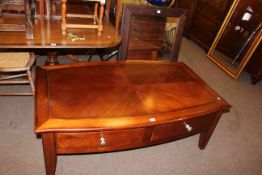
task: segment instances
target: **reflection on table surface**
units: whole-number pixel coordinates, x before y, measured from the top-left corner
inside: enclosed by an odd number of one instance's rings
[[[121,40],[120,36],[111,23],[104,22],[104,27],[101,35],[99,37],[96,29],[71,29],[67,30],[67,34],[70,33],[74,34],[80,37],[85,38],[84,40],[77,40],[75,41],[69,38],[68,35],[63,35],[61,28],[61,20],[51,20],[41,24],[39,20],[36,20],[34,26],[34,40],[27,40],[25,32],[0,32],[0,48],[107,48],[117,46]]]

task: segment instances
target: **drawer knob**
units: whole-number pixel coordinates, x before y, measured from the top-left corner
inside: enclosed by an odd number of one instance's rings
[[[101,137],[100,140],[100,146],[104,147],[105,146],[107,145],[106,140],[104,137]]]
[[[184,123],[185,128],[188,132],[192,131],[193,128],[188,124],[185,122]]]

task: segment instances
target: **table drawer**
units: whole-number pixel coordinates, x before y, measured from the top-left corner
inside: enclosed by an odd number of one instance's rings
[[[155,127],[151,140],[155,141],[158,140],[166,139],[170,139],[175,138],[173,139],[189,136],[194,134],[199,133],[205,130],[211,124],[213,117],[214,116],[206,116],[202,117],[191,119],[180,121],[168,124],[166,124],[158,126]]]
[[[56,148],[58,153],[62,152],[63,153],[67,153],[76,152],[76,149],[78,153],[85,152],[99,152],[119,150],[133,148],[137,146],[138,145],[142,144],[145,130],[144,128],[138,128],[140,129],[120,130],[115,131],[95,132],[72,133],[57,133],[55,134],[56,144]]]

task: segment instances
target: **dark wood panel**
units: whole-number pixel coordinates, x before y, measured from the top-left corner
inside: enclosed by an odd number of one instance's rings
[[[230,6],[233,1],[234,0],[196,0],[192,1],[188,0],[178,0],[175,4],[174,8],[175,7],[185,8],[189,10],[185,27],[185,33],[184,33],[186,36],[194,41],[199,45],[205,49],[205,51],[208,51],[217,33]]]
[[[194,14],[196,10],[197,2],[197,0],[191,1],[193,0],[176,0],[173,6],[175,8],[179,8],[186,9],[187,11],[187,13],[185,25],[184,34],[188,36],[190,33],[191,25],[193,20]]]
[[[246,71],[250,74],[251,78],[251,83],[254,84],[258,83],[262,78],[262,44],[260,43],[258,47],[250,59],[246,67]]]
[[[195,16],[194,21],[191,26],[191,30],[190,37],[194,40],[201,44],[201,46],[207,49],[210,47],[215,37],[218,30],[218,26],[214,23],[209,20],[208,19],[201,16]]]
[[[196,11],[196,14],[197,12],[196,16],[200,15],[206,18],[212,22],[217,24],[213,24],[215,25],[217,25],[221,24],[224,18],[224,9],[220,7],[221,8],[218,8],[209,4],[210,3],[205,3],[202,2],[198,3]]]

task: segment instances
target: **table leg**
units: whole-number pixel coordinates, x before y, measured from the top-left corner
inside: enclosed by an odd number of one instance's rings
[[[206,146],[209,140],[213,133],[214,129],[215,129],[218,122],[221,117],[221,115],[224,113],[220,111],[216,113],[214,118],[212,122],[207,130],[201,133],[200,134],[199,142],[198,145],[201,150],[204,149],[205,149]]]
[[[47,61],[46,59],[45,65],[47,65],[51,66],[59,64],[59,63],[57,59],[57,52],[48,52],[47,57]]]
[[[258,77],[251,75],[251,83],[252,85],[256,85],[262,78],[260,77]]]
[[[56,164],[57,160],[55,144],[54,135],[53,133],[48,133],[46,134],[42,134],[42,141],[44,153],[45,167],[46,171],[46,175],[55,175],[56,168]]]

